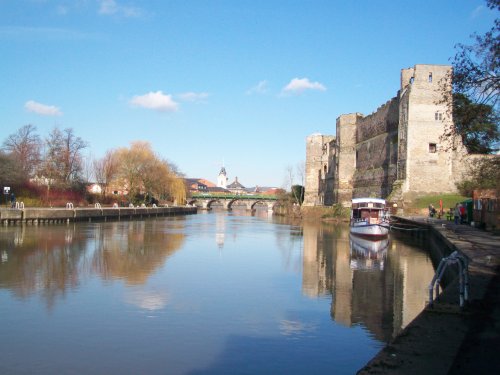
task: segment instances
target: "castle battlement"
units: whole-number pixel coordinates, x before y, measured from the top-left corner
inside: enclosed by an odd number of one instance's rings
[[[386,198],[403,197],[412,194],[456,192],[455,182],[462,177],[464,167],[462,161],[466,154],[463,147],[453,151],[443,145],[443,136],[446,128],[453,125],[444,114],[448,109],[443,100],[447,91],[452,89],[442,85],[443,79],[451,75],[451,66],[418,64],[413,67],[401,70],[401,87],[396,96],[386,102],[369,115],[364,117],[361,113],[342,114],[338,117],[336,123],[336,137],[315,134],[315,142],[308,141],[306,152],[306,196],[305,205],[342,203],[348,205],[353,197],[372,196]]]

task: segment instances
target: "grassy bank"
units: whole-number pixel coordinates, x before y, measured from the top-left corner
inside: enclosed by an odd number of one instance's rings
[[[443,202],[443,206],[444,210],[455,207],[455,204],[463,201],[470,198],[462,196],[458,194],[444,194],[442,195],[429,195],[420,197],[415,201],[416,208],[428,208],[429,204],[433,204],[435,207],[439,207],[439,202],[441,198]]]
[[[338,204],[337,205],[325,207],[318,206],[314,207],[302,207],[301,210],[302,218],[308,220],[322,220],[343,221],[347,221],[349,218],[350,212],[349,208],[342,207],[342,205]]]

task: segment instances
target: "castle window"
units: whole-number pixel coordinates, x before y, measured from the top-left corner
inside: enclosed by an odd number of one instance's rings
[[[435,120],[438,121],[442,120],[442,113],[438,112],[436,112],[435,115]]]
[[[414,80],[414,77],[411,77],[409,81],[410,84],[413,84]]]
[[[429,143],[429,153],[436,153],[437,151],[437,147],[436,143]]]
[[[432,73],[433,72],[429,72],[428,81],[430,83],[432,83],[433,78]]]

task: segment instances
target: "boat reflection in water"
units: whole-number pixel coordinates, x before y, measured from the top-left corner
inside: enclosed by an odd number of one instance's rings
[[[372,240],[350,234],[350,268],[354,270],[373,269],[377,269],[384,270],[384,263],[387,256],[387,250],[389,243],[389,238],[387,237],[376,240]]]

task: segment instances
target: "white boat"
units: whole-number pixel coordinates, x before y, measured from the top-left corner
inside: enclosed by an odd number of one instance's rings
[[[373,239],[357,236],[350,234],[350,244],[351,252],[359,255],[365,257],[371,257],[379,254],[385,252],[389,244],[389,239],[387,236],[385,237]]]
[[[384,199],[374,198],[352,198],[352,204],[350,226],[350,232],[355,235],[373,238],[382,238],[387,236],[389,231],[389,222],[386,207],[386,203]]]
[[[389,243],[389,238],[385,237],[376,239],[357,236],[350,234],[350,268],[354,270],[383,270],[387,254],[387,250]]]

